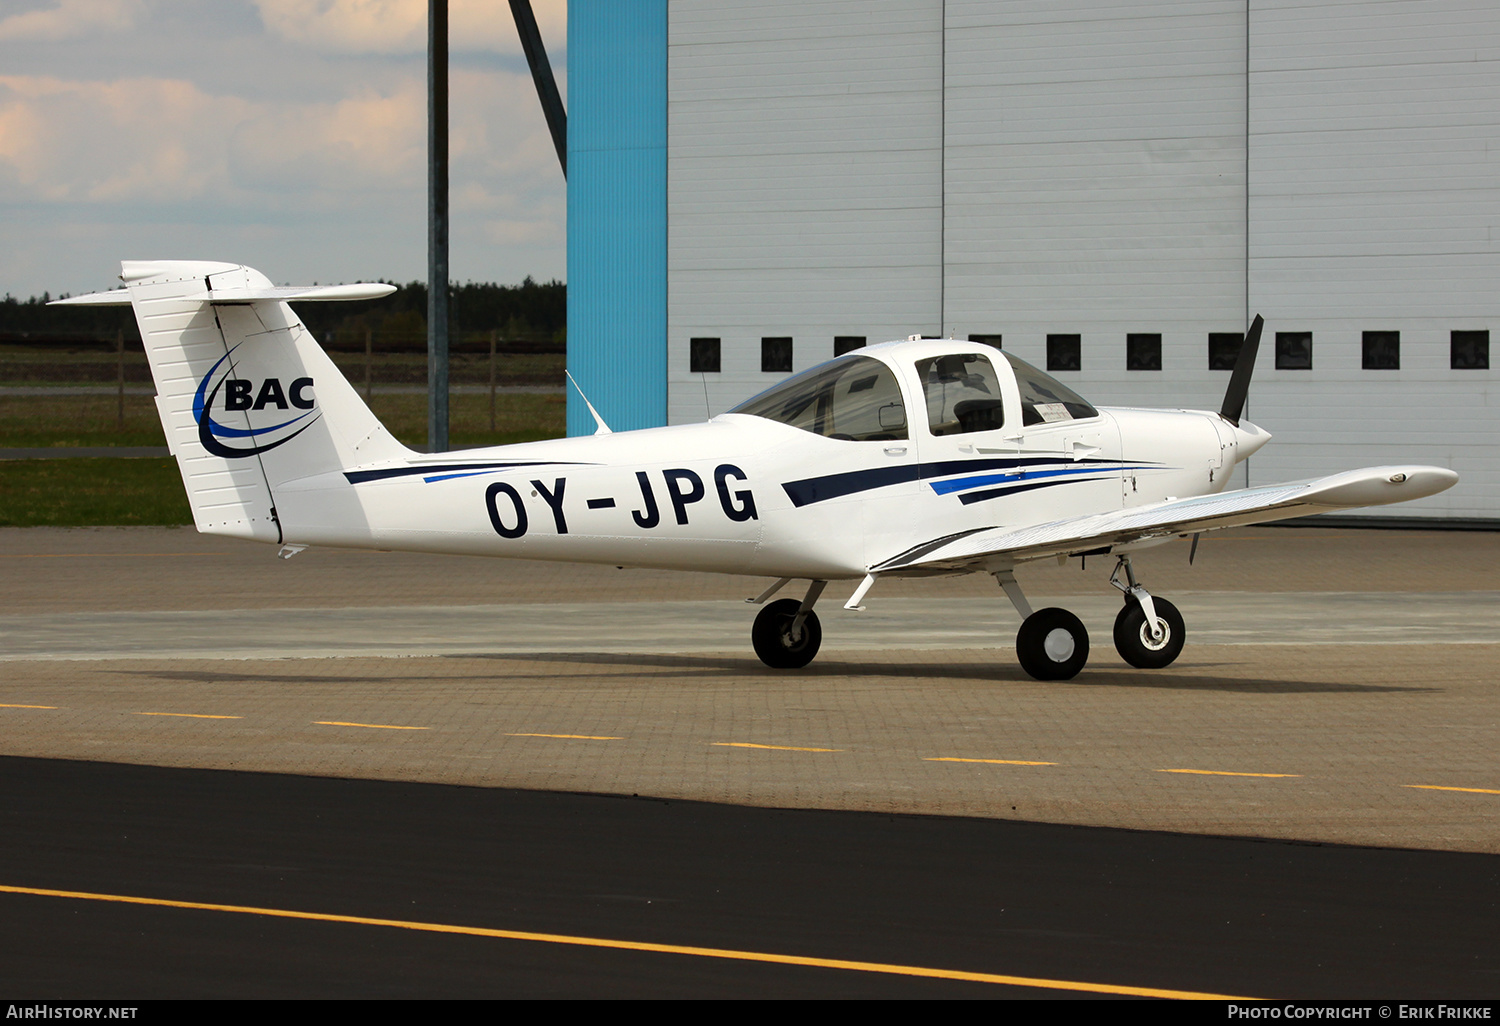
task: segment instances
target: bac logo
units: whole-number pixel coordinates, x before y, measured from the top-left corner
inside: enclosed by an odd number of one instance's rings
[[[312,388],[313,380],[310,376],[296,379],[284,390],[278,378],[266,378],[252,400],[254,384],[250,379],[229,378],[225,380],[225,396],[224,409],[232,411],[261,410],[270,405],[283,410],[288,409],[288,397],[291,407],[306,410],[313,409],[314,401],[305,393]]]
[[[235,350],[231,349],[209,371],[200,382],[194,398],[193,413],[198,426],[199,441],[208,452],[224,458],[244,458],[271,450],[292,440],[316,420],[312,377],[299,377],[285,384],[278,378],[268,377],[260,381],[232,376],[234,368],[224,366]],[[222,411],[242,413],[272,409],[306,411],[272,424],[256,427],[233,427],[213,419],[216,403],[223,392]]]

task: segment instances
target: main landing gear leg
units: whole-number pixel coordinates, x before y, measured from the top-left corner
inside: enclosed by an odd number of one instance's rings
[[[783,599],[766,605],[757,616],[752,629],[752,642],[757,655],[767,666],[778,669],[792,669],[804,667],[816,656],[821,643],[821,626],[813,607],[827,584],[826,580],[813,580],[803,600]]]
[[[1136,581],[1129,555],[1120,555],[1109,582],[1123,593],[1126,602],[1115,620],[1113,635],[1117,651],[1126,662],[1138,668],[1160,669],[1169,665],[1179,656],[1185,641],[1185,626],[1182,616],[1173,604],[1162,598],[1154,598]],[[1118,578],[1123,570],[1128,584],[1121,583]]]
[[[1066,680],[1076,676],[1086,664],[1089,651],[1088,635],[1081,621],[1069,611],[1054,607],[1033,612],[1011,570],[993,571],[996,579],[1018,612],[1024,619],[1016,640],[1018,658],[1024,670],[1034,678],[1042,680]]]

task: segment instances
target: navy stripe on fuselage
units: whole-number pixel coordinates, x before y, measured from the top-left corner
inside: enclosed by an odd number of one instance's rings
[[[434,475],[429,481],[523,467],[550,466],[582,466],[591,465],[571,462],[543,461],[461,464],[438,464],[379,469],[364,471],[345,471],[344,475],[351,485],[371,481],[413,476]]]
[[[784,483],[782,487],[795,507],[801,506],[901,483],[945,477],[950,475],[995,470],[1053,466],[1063,461],[1089,465],[1077,468],[1079,472],[1153,466],[1153,464],[1104,459],[1087,459],[1076,461],[1061,456],[1055,457],[956,460],[903,465],[842,473]]]

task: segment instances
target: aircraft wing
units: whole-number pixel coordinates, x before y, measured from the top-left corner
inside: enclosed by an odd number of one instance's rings
[[[976,570],[1055,556],[1085,553],[1138,541],[1179,536],[1330,511],[1398,502],[1426,497],[1451,487],[1459,478],[1451,469],[1422,466],[1386,466],[1346,472],[1313,480],[1245,489],[1063,519],[1024,527],[996,526],[935,538],[869,568],[872,574]]]

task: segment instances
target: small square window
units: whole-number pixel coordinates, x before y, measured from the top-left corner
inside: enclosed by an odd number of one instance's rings
[[[1081,367],[1081,336],[1076,334],[1049,334],[1046,339],[1047,349],[1047,371],[1079,371]]]
[[[1362,335],[1362,368],[1369,370],[1398,370],[1400,366],[1400,333],[1396,331],[1365,331]]]
[[[1277,332],[1275,339],[1276,345],[1275,364],[1276,370],[1312,370],[1312,332]]]
[[[1210,370],[1218,370],[1233,371],[1244,341],[1244,336],[1236,332],[1229,333],[1210,333],[1208,337],[1208,366]]]
[[[793,339],[789,337],[762,337],[761,342],[761,372],[786,373],[792,371],[793,359]]]
[[[721,369],[721,342],[720,338],[696,337],[690,339],[690,370],[694,373],[718,373]]]
[[[969,341],[991,346],[997,349],[1001,349],[1003,336],[1000,334],[971,334],[967,337]]]
[[[867,340],[865,336],[834,336],[834,357],[841,356],[856,349],[863,348]]]
[[[1489,369],[1489,330],[1456,330],[1451,332],[1450,341],[1450,368],[1464,370]]]
[[[1126,371],[1160,371],[1162,367],[1162,338],[1160,334],[1133,333],[1127,335]]]

